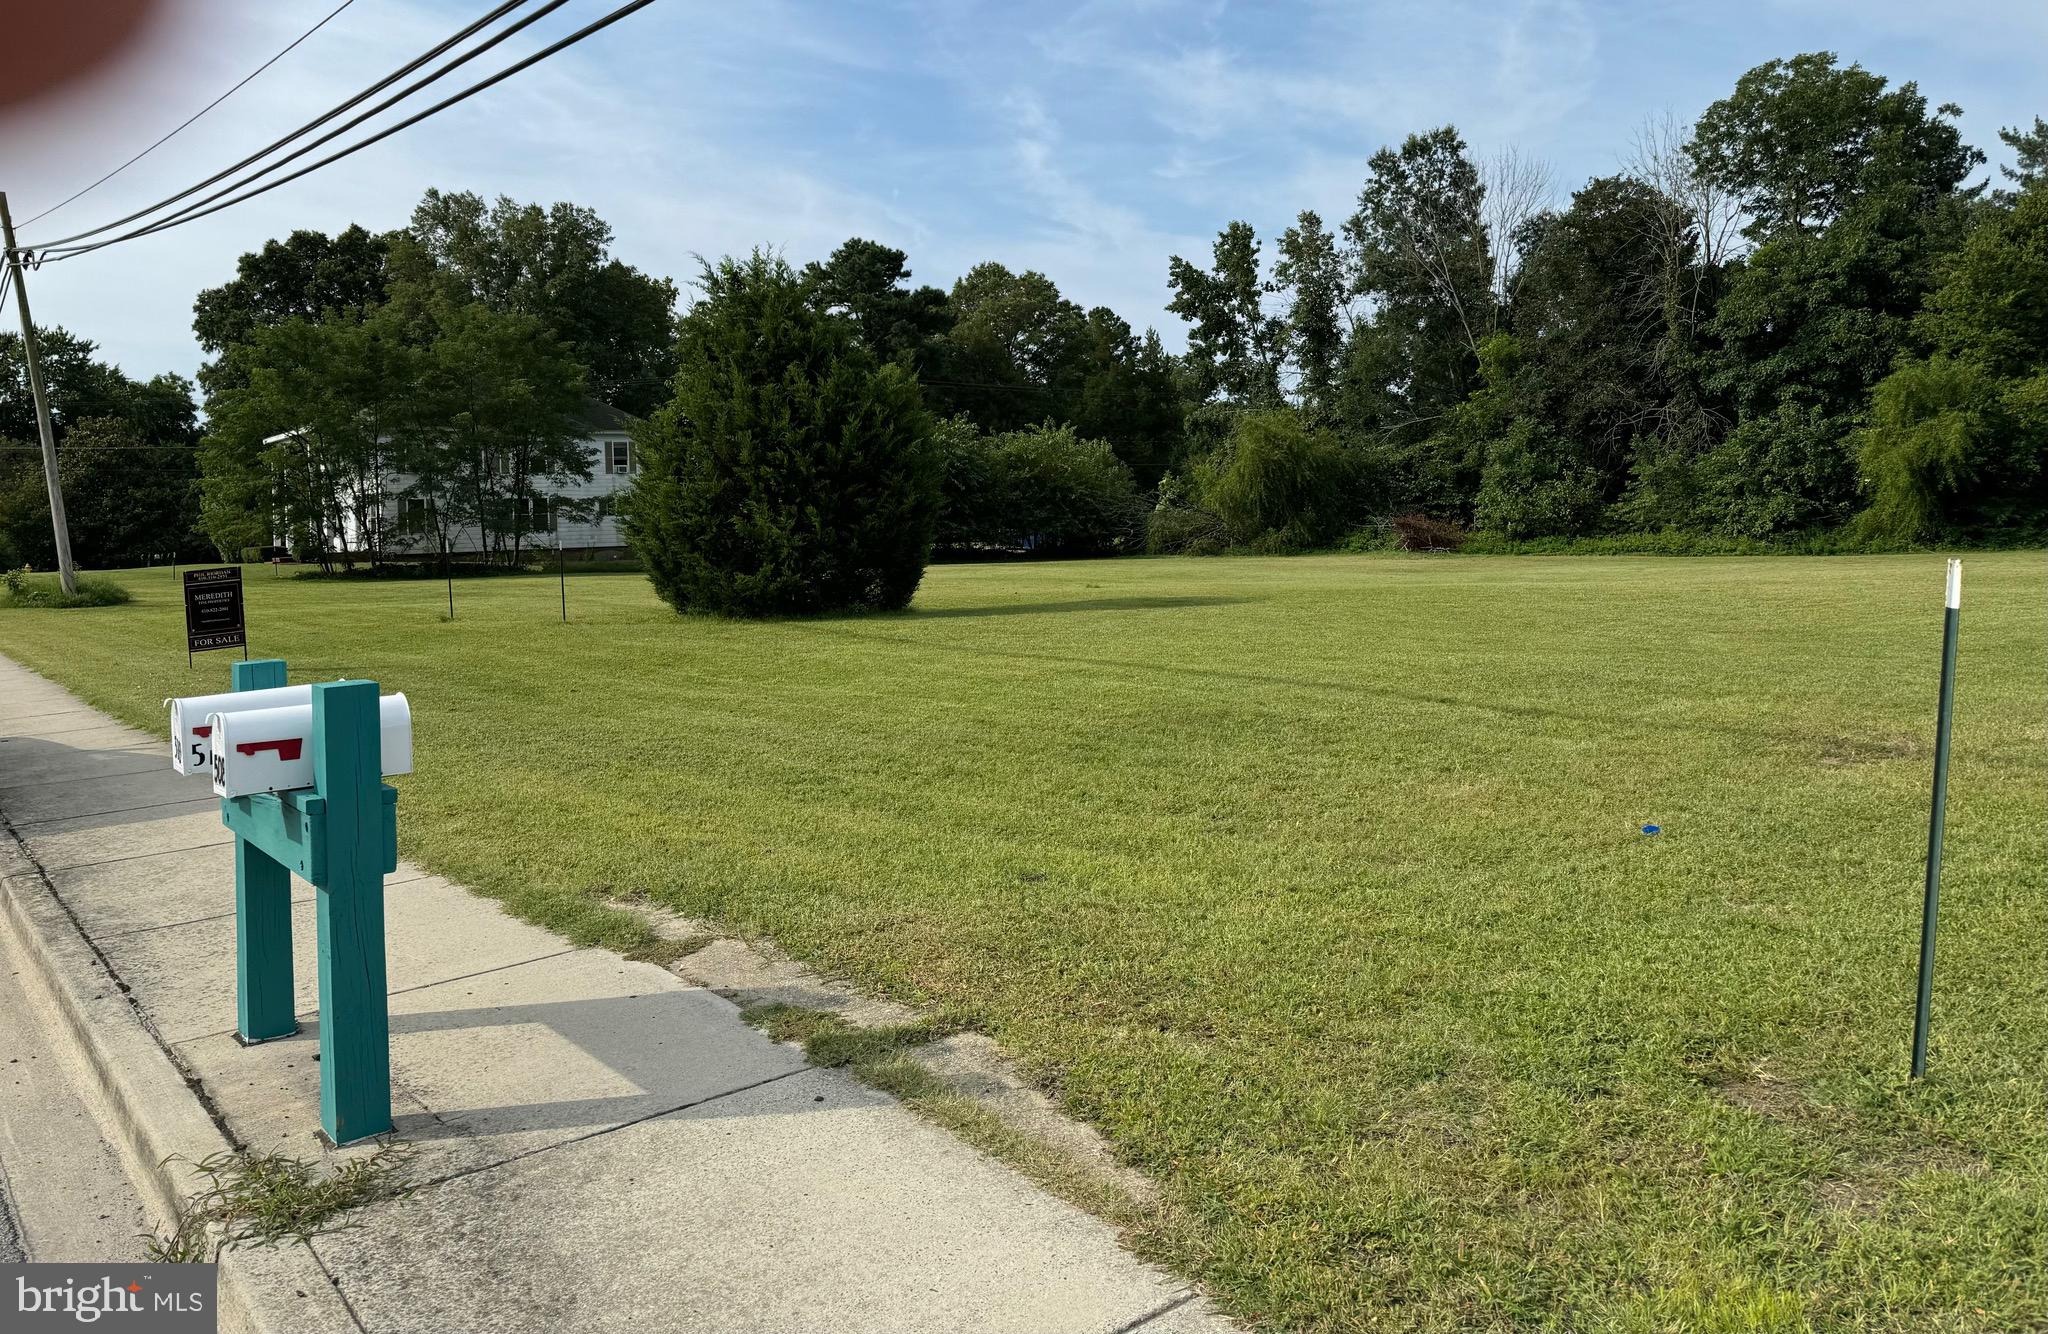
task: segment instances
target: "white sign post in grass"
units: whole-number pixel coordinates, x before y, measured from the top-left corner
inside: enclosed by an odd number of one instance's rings
[[[1943,646],[1928,854],[1925,881],[1917,999],[1910,1077],[1918,1080],[1926,1071],[1938,901],[1959,625],[1962,563],[1952,557],[1947,564]]]

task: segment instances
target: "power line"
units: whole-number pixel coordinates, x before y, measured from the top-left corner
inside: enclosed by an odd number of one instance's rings
[[[195,453],[199,452],[200,445],[159,444],[131,445],[85,444],[73,445],[67,442],[59,445],[60,454],[68,449],[77,449],[95,452],[122,451],[181,451]],[[8,442],[0,442],[0,451],[39,451],[39,446]]]
[[[257,168],[242,178],[203,198],[120,236],[86,246],[57,246],[53,259],[64,259],[124,240],[150,234],[219,210],[202,207],[248,186],[339,136],[489,50],[566,4],[569,0],[548,0],[540,9],[524,17],[438,68],[316,139],[300,146],[282,158]],[[258,190],[230,200],[221,209],[263,192]],[[281,184],[306,173],[301,172],[280,179],[272,184]],[[361,147],[376,141],[373,137],[356,146]],[[389,133],[404,127],[403,123],[385,132]]]
[[[27,227],[63,208],[110,180],[174,137],[263,73],[280,59],[317,32],[352,4],[355,0],[342,0],[341,4],[246,76],[166,134],[97,180],[58,203],[23,221],[20,226]]]
[[[178,193],[112,222],[50,242],[47,246],[59,246],[108,231],[156,212],[250,165],[378,93],[528,0],[504,0],[492,10],[345,101],[238,162]]]
[[[106,246],[182,225],[265,193],[370,146],[471,97],[652,4],[655,0],[632,0],[585,27],[445,99],[370,136],[287,175],[203,209],[186,209],[167,219],[88,246],[74,247],[54,257],[58,260],[73,258]],[[542,10],[448,66],[454,67],[565,2],[553,0]],[[264,170],[269,171],[342,132],[338,130]],[[421,84],[433,81],[443,70]],[[262,175],[260,171],[248,179],[253,180]]]
[[[926,378],[921,376],[917,378],[920,386],[931,387],[1011,391],[1041,393],[1079,393],[1084,391],[1082,386],[1021,383],[977,382]]]

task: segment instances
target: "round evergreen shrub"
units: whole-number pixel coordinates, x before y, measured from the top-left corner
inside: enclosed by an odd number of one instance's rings
[[[938,467],[931,444],[933,427],[909,370],[876,362],[844,319],[818,307],[800,276],[781,258],[759,252],[706,266],[699,284],[704,296],[681,322],[674,398],[633,436],[639,472],[622,508],[626,535],[659,594],[679,610],[746,616],[903,608],[916,591],[932,547],[939,495]]]

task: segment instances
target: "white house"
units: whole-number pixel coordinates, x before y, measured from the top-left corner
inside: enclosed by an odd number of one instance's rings
[[[607,405],[590,400],[579,414],[592,475],[586,480],[572,479],[561,485],[543,481],[536,483],[570,505],[537,500],[536,530],[522,537],[521,546],[594,556],[623,555],[626,546],[618,519],[617,497],[626,490],[636,469],[625,415]],[[382,510],[383,549],[388,556],[439,555],[441,537],[429,517],[426,500],[402,495],[417,478],[402,472],[389,475]],[[484,548],[483,535],[474,527],[460,527],[448,533],[450,553],[473,554]],[[364,551],[369,545],[359,524],[351,514],[345,522],[345,542],[351,551]]]

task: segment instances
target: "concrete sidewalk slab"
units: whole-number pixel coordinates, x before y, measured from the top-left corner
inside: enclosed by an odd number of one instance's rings
[[[174,890],[162,915],[181,910],[192,914],[175,922],[139,921],[142,912],[113,912],[104,882],[93,882],[94,902],[73,905],[83,921],[129,923],[95,934],[95,941],[130,983],[165,1040],[174,1043],[232,1029],[236,1015],[221,1008],[220,996],[234,994],[236,957],[217,948],[221,931],[233,932],[233,847],[202,849],[214,855],[202,863],[212,884],[225,875],[227,890],[200,897]],[[508,917],[496,904],[464,894],[446,896],[410,892],[413,887],[447,887],[436,878],[419,877],[387,889],[387,982],[395,994],[456,977],[527,961],[573,948],[557,937]],[[303,1020],[317,1017],[317,941],[314,890],[296,879],[292,889],[295,1010]],[[133,885],[159,884],[167,873],[184,872],[196,854],[179,852],[160,859],[138,858],[107,869]],[[50,880],[69,896],[73,881],[68,873],[52,873]],[[468,942],[459,952],[450,950],[450,941]]]
[[[386,893],[394,1113],[416,1189],[351,1215],[348,1229],[315,1238],[310,1248],[357,1331],[1030,1331],[1228,1330],[1189,1286],[1134,1259],[1107,1227],[840,1072],[817,1070],[742,1022],[733,1003],[664,969],[569,943],[404,862]],[[165,744],[84,711],[74,698],[0,657],[0,803],[21,855],[3,868],[10,915],[61,941],[45,953],[85,972],[79,1005],[117,1005],[191,1085],[187,1108],[127,1107],[154,1146],[183,1137],[203,1157],[209,1136],[303,1158],[360,1156],[366,1149],[324,1150],[318,1137],[318,1021],[311,890],[294,882],[294,944],[301,1031],[251,1048],[235,1041],[233,854],[203,779],[172,774]],[[304,1295],[304,1267],[287,1252],[260,1252],[234,1262],[256,1297],[270,1272],[308,1328],[329,1328],[336,1316]],[[69,725],[45,737],[18,729],[61,718]]]
[[[393,996],[391,1021],[401,1080],[430,1105],[448,1128],[503,1160],[719,1097],[806,1068],[801,1054],[737,1022],[733,1006],[708,992],[679,984],[661,969],[620,959],[608,951],[588,949]]]
[[[85,749],[62,743],[60,738],[11,737],[0,741],[0,778],[7,787],[16,789],[153,771],[157,767],[165,747],[122,746],[100,749]]]
[[[1187,1291],[1104,1246],[1103,1228],[886,1099],[832,1071],[811,1070],[485,1172],[471,1173],[366,1212],[359,1234],[316,1239],[314,1246],[368,1327],[381,1331],[524,1329],[525,1311],[550,1310],[562,1329],[598,1334],[685,1329],[700,1334],[809,1330],[854,1334],[949,1334],[968,1330],[1113,1334],[1186,1299]],[[408,1247],[409,1228],[457,1239],[420,1255]],[[486,1246],[497,1255],[486,1282],[465,1259]],[[596,1253],[614,1260],[600,1269],[587,1262]]]
[[[234,858],[232,843],[213,843],[176,848],[45,872],[86,931],[96,940],[203,918],[233,910]],[[41,846],[31,827],[24,838],[39,864],[42,860]],[[0,811],[11,805],[8,795],[0,792]]]
[[[202,1184],[193,1164],[235,1148],[133,1001],[53,893],[18,838],[0,827],[0,946],[26,962],[19,975],[62,1029],[45,1035],[68,1044],[86,1076],[82,1093],[161,1233],[175,1227],[178,1205]],[[293,1244],[273,1249],[239,1251],[224,1257],[220,1272],[220,1328],[227,1334],[288,1329],[293,1334],[362,1334],[307,1245]],[[11,665],[0,659],[0,676]]]
[[[160,763],[152,763],[139,756],[124,756],[126,773],[112,777],[20,786],[2,794],[10,822],[18,826],[45,820],[128,813],[211,796],[210,782],[203,776],[180,777],[170,770],[167,750]]]
[[[32,714],[11,720],[0,721],[0,727],[16,738],[31,738],[80,747],[119,746],[130,744],[153,747],[162,753],[169,753],[167,740],[146,735],[122,724],[107,722],[106,716],[95,711],[73,714]]]
[[[45,821],[22,826],[36,838],[37,859],[46,871],[53,874],[137,857],[218,844],[232,844],[232,835],[220,823],[218,800],[210,797],[154,810],[147,821],[115,822],[115,817],[91,816],[76,820]]]
[[[136,774],[153,774],[161,762],[153,755],[126,749],[92,752],[44,750],[41,754],[32,753],[33,738],[28,746],[18,742],[8,748],[5,767],[0,773],[7,781],[0,794],[9,790],[26,795],[75,783],[97,783],[102,780]]]
[[[71,815],[57,814],[11,819],[12,826],[25,831],[89,833],[96,830],[110,831],[109,837],[117,837],[120,830],[129,825],[145,825],[154,830],[157,821],[185,814],[208,814],[219,820],[219,799],[209,792],[192,793],[84,814]],[[148,850],[152,834],[146,834],[139,850]],[[81,861],[98,860],[88,856]]]
[[[620,959],[606,950],[572,951],[439,984],[393,992],[390,1000],[395,1111],[400,1136],[414,1149],[416,1178],[440,1177],[489,1166],[673,1111],[807,1068],[800,1053],[734,1022],[731,1007],[702,989],[673,986],[661,969]],[[213,1033],[176,1044],[179,1057],[207,1083],[238,1082],[249,1091],[219,1104],[237,1138],[306,1154],[322,1152],[315,1119],[306,1113],[319,1097],[318,1016],[308,1010],[297,1034],[251,1049],[227,1033]]]
[[[6,724],[10,735],[21,734],[12,724],[20,723],[30,725],[52,718],[71,718],[91,720],[96,723],[105,723],[105,716],[52,683],[27,684],[5,700],[0,700],[0,724]]]

